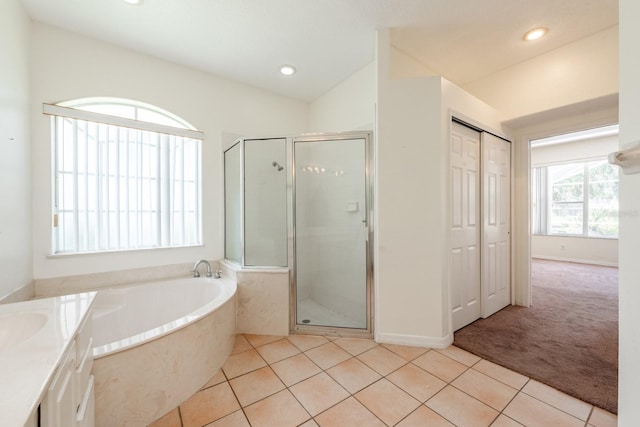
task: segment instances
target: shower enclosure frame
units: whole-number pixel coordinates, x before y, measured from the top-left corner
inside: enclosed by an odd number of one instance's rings
[[[373,307],[373,259],[374,237],[373,168],[372,132],[366,131],[355,131],[351,132],[331,133],[321,133],[297,136],[287,139],[287,157],[288,165],[291,165],[289,176],[291,185],[287,186],[291,194],[286,198],[290,200],[288,212],[290,213],[289,264],[291,269],[290,280],[290,333],[295,334],[306,334],[369,338],[373,337],[374,314]],[[365,148],[365,210],[366,246],[365,250],[366,288],[365,294],[366,302],[366,328],[356,328],[332,326],[309,325],[298,323],[297,314],[297,283],[296,236],[296,175],[297,171],[295,155],[295,143],[318,143],[326,141],[353,140],[354,139],[363,139]]]
[[[289,306],[290,334],[301,334],[328,335],[367,338],[373,337],[374,314],[373,305],[374,301],[373,280],[374,216],[374,192],[372,131],[355,131],[335,133],[318,133],[295,136],[284,136],[240,138],[223,151],[223,197],[225,201],[224,214],[225,220],[224,233],[224,245],[225,259],[238,264],[240,268],[249,270],[289,268],[290,272],[289,277],[289,285],[290,293]],[[364,168],[365,172],[364,196],[365,202],[365,223],[366,231],[365,266],[366,276],[365,280],[366,328],[355,328],[332,326],[309,325],[298,323],[297,314],[296,224],[295,219],[296,193],[296,176],[295,143],[317,143],[325,141],[354,140],[363,138],[365,150]],[[263,265],[246,265],[245,219],[245,159],[246,141],[271,140],[285,139],[286,170],[286,212],[287,234],[286,240],[287,266]],[[239,166],[240,188],[239,213],[240,219],[239,236],[240,261],[228,257],[227,238],[227,191],[226,184],[227,162],[226,153],[237,146],[239,150]]]

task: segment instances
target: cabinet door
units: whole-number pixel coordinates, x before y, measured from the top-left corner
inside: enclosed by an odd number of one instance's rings
[[[73,344],[63,359],[63,363],[59,367],[54,379],[49,387],[41,405],[41,427],[74,427],[76,423],[77,400],[76,395],[76,381],[74,381],[76,350]]]

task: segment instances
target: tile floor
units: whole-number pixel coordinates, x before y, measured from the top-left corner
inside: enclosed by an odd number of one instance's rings
[[[600,427],[617,426],[617,416],[452,346],[443,350],[391,345],[380,345],[369,339],[340,338],[303,335],[284,337],[238,334],[233,352],[221,370],[200,391],[150,426],[155,427],[193,427],[270,426],[274,427],[379,426],[587,426]]]

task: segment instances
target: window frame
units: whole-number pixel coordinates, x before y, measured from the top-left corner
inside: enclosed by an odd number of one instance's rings
[[[165,115],[169,122],[173,121],[178,127],[171,126],[164,124],[143,121],[80,109],[82,105],[88,105],[87,100],[91,100],[91,105],[101,104],[95,98],[86,98],[59,104],[43,104],[43,114],[51,116],[52,121],[51,134],[52,143],[51,147],[52,151],[52,200],[51,206],[52,212],[50,253],[51,257],[145,250],[170,249],[203,246],[202,203],[202,143],[205,135],[180,118],[159,108],[138,102],[112,98],[98,98],[106,104],[117,104],[126,105],[136,108],[136,117],[138,108],[145,109],[157,114]],[[185,244],[162,244],[163,236],[161,232],[154,231],[153,236],[156,241],[161,243],[148,246],[135,246],[112,248],[95,248],[87,250],[76,245],[76,250],[67,250],[58,244],[54,235],[58,220],[56,212],[59,170],[56,162],[57,156],[55,121],[59,118],[69,119],[150,132],[171,137],[180,137],[197,141],[196,152],[198,163],[196,172],[195,199],[196,243],[189,242]],[[158,183],[159,191],[165,191],[162,184]],[[120,234],[121,230],[119,224],[115,232]],[[74,102],[78,102],[79,108],[72,107]],[[159,175],[159,180],[167,178]],[[184,242],[185,236],[181,236]]]

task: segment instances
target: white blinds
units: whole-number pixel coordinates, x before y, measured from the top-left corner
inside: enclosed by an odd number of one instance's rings
[[[54,153],[53,226],[53,253],[79,253],[133,249],[201,245],[201,132],[141,122],[55,106],[45,106],[45,113],[52,115]]]

